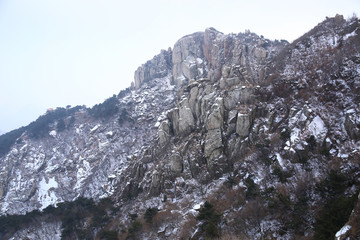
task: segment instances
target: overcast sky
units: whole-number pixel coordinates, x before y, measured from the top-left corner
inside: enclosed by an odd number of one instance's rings
[[[251,31],[270,39],[284,39],[291,41],[308,31],[328,16],[333,16],[337,13],[343,14],[346,19],[355,13],[359,16],[360,0],[304,0],[300,1],[260,0],[249,1],[237,0],[176,0],[140,0],[123,1],[119,0],[0,0],[0,131],[8,131],[26,125],[35,120],[49,108],[82,105],[90,107],[117,93],[130,85],[133,80],[133,73],[137,68],[162,50],[173,46],[176,41],[183,36],[198,31],[203,31],[209,26],[225,33]]]

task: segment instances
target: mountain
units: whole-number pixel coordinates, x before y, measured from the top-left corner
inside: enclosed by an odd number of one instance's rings
[[[0,181],[0,239],[285,239],[357,239],[360,235],[360,161],[360,21],[355,17],[347,20],[338,15],[327,19],[293,42],[269,40],[254,33],[224,34],[212,28],[185,36],[177,41],[172,49],[164,50],[136,70],[133,85],[90,109],[82,106],[50,110],[28,126],[1,136]]]

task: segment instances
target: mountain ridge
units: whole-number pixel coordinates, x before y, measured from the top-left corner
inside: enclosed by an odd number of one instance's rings
[[[346,203],[344,208],[353,210],[359,190],[359,98],[360,81],[359,20],[355,18],[346,21],[339,15],[329,18],[292,43],[268,40],[253,33],[224,34],[212,28],[185,36],[176,42],[173,49],[165,50],[135,70],[133,86],[89,110],[81,107],[70,116],[65,113],[70,110],[56,109],[52,116],[62,115],[59,119],[46,119],[31,128],[42,133],[36,138],[24,132],[1,161],[1,214],[17,214],[39,209],[45,211],[49,205],[75,201],[81,197],[92,198],[96,201],[110,198],[116,209],[106,209],[106,227],[101,224],[88,226],[86,222],[96,222],[91,213],[76,221],[80,224],[66,235],[64,219],[51,221],[46,228],[58,233],[50,239],[69,239],[83,232],[93,237],[113,231],[120,239],[147,238],[151,239],[216,237],[225,235],[256,239],[273,236],[279,240],[307,236],[318,238],[333,236],[343,225],[345,230],[338,235],[339,239],[348,236],[359,236],[356,226],[359,216],[355,211],[339,218],[342,222],[336,224],[330,232],[323,232],[321,224],[330,224],[321,217],[327,214],[324,207],[338,206],[334,196]],[[203,210],[205,205],[221,215],[221,221],[215,217],[210,228],[206,220],[197,221],[197,212]],[[17,231],[1,232],[5,236],[20,238],[29,231],[45,240],[46,235],[30,225]],[[155,220],[142,222],[150,214]],[[335,184],[332,179],[342,180]]]

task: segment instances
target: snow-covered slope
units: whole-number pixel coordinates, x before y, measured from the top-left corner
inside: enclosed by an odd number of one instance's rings
[[[174,93],[174,87],[170,85],[170,76],[155,80],[147,85],[147,89],[142,91],[136,90],[131,91],[124,97],[119,99],[118,104],[120,111],[120,115],[115,115],[105,120],[93,118],[85,108],[76,112],[74,123],[64,131],[58,132],[55,126],[51,128],[47,136],[37,139],[29,138],[26,133],[21,136],[21,140],[13,146],[11,150],[0,162],[2,171],[1,186],[1,214],[21,214],[36,209],[43,209],[49,205],[65,201],[71,201],[81,196],[97,199],[113,194],[113,188],[117,177],[128,164],[132,157],[138,154],[151,143],[156,136],[157,132],[155,125],[158,119],[164,111],[173,105]],[[119,123],[120,116],[124,117],[123,123]]]

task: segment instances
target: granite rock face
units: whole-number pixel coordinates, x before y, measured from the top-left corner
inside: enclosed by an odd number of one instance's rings
[[[139,89],[143,84],[153,79],[158,78],[162,78],[168,75],[171,70],[172,66],[172,50],[168,48],[167,52],[166,50],[162,50],[160,54],[156,55],[153,59],[147,62],[141,66],[135,71],[134,78],[134,85],[133,85],[135,89]]]
[[[237,34],[224,34],[212,28],[185,36],[176,42],[172,50],[163,51],[136,70],[133,87],[115,98],[115,110],[111,116],[96,118],[90,109],[82,108],[63,120],[67,123],[65,131],[57,131],[56,126],[59,119],[49,123],[46,136],[36,139],[32,138],[27,129],[0,161],[0,194],[1,214],[22,214],[66,201],[72,201],[80,196],[96,199],[110,198],[115,206],[106,210],[106,229],[116,232],[121,239],[127,238],[136,214],[141,222],[148,211],[156,208],[159,214],[133,237],[145,239],[206,238],[195,218],[204,201],[216,202],[223,217],[222,234],[252,239],[273,238],[282,239],[311,238],[315,235],[314,225],[326,203],[333,199],[315,189],[330,183],[333,172],[346,179],[340,198],[353,199],[360,189],[358,161],[360,157],[359,129],[360,51],[358,47],[360,40],[359,19],[346,20],[338,16],[326,20],[291,44],[285,41],[271,41],[248,31]],[[0,239],[4,231],[14,239],[29,238],[59,239],[61,216],[48,223],[39,218],[36,226],[30,223],[17,231],[9,232],[0,229]],[[353,237],[352,227],[360,218],[356,205],[348,217],[349,221],[337,229],[339,238]],[[97,238],[103,229],[95,226],[90,232]],[[78,225],[85,232],[88,220]]]

